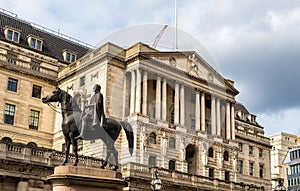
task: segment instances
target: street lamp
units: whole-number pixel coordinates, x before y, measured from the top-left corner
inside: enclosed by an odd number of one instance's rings
[[[275,188],[274,191],[286,191],[287,190],[285,186],[283,186],[283,179],[279,178],[278,180],[278,184]]]
[[[156,191],[160,191],[162,187],[162,182],[158,177],[158,172],[156,169],[154,173],[155,173],[155,178],[152,180],[151,185],[152,190]]]

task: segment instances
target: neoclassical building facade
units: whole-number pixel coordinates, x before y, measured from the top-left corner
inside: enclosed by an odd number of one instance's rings
[[[64,38],[61,34],[57,35],[10,15],[1,12],[0,41],[0,77],[3,83],[1,85],[0,105],[3,109],[0,118],[0,170],[0,188],[7,190],[51,190],[51,186],[45,179],[63,159],[64,141],[61,129],[61,114],[56,112],[57,106],[53,110],[41,102],[41,98],[50,93],[57,86],[71,94],[81,108],[87,105],[93,93],[92,87],[97,83],[101,85],[105,103],[105,112],[108,117],[129,122],[133,128],[134,136],[134,153],[130,155],[124,130],[120,135],[115,144],[119,154],[120,170],[130,186],[125,189],[134,191],[149,190],[154,168],[157,169],[164,185],[164,190],[233,190],[269,190],[270,181],[268,139],[264,137],[263,128],[254,123],[250,125],[239,118],[240,109],[234,97],[240,92],[234,87],[234,82],[223,77],[194,51],[160,51],[142,43],[137,43],[128,48],[123,48],[108,42],[96,48]],[[254,168],[259,170],[260,164],[264,165],[263,178],[259,177],[258,171],[251,177],[239,172],[239,161],[249,159],[238,150],[240,142],[264,149],[264,161],[260,158]],[[89,167],[98,167],[106,154],[106,148],[101,140],[80,141],[80,158],[79,165]],[[242,137],[246,128],[248,132],[258,132],[252,137]]]

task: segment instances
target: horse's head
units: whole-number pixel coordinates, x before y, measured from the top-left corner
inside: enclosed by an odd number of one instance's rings
[[[63,99],[67,99],[68,96],[66,96],[66,92],[65,92],[58,87],[52,92],[52,93],[43,98],[42,97],[42,101],[43,103],[58,102],[67,101]]]

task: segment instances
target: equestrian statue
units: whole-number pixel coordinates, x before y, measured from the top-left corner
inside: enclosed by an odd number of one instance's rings
[[[70,150],[70,145],[73,144],[73,151],[75,155],[75,161],[73,166],[77,166],[78,162],[78,148],[77,141],[78,139],[89,140],[101,139],[105,144],[107,148],[106,158],[100,167],[100,168],[104,168],[108,164],[108,160],[112,153],[116,164],[113,170],[118,170],[118,153],[114,145],[116,140],[118,137],[122,128],[124,128],[127,139],[129,147],[129,151],[132,156],[133,150],[133,146],[134,136],[131,125],[125,121],[118,121],[114,119],[105,117],[103,105],[103,96],[101,92],[101,86],[97,84],[93,87],[94,93],[91,99],[90,104],[85,107],[82,111],[72,96],[65,91],[57,87],[52,93],[43,98],[42,97],[42,102],[51,106],[53,106],[49,104],[52,102],[59,102],[61,105],[62,122],[61,126],[65,141],[65,159],[61,165],[65,165],[68,161],[69,154]],[[84,111],[87,109],[87,112]]]

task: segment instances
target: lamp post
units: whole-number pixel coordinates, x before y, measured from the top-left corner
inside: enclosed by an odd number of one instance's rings
[[[155,191],[160,191],[162,187],[162,182],[158,177],[158,173],[157,168],[154,173],[155,174],[155,178],[152,180],[151,185],[151,189]]]
[[[283,179],[279,178],[278,180],[278,184],[275,188],[274,191],[287,191],[286,187],[284,186],[283,185]]]

